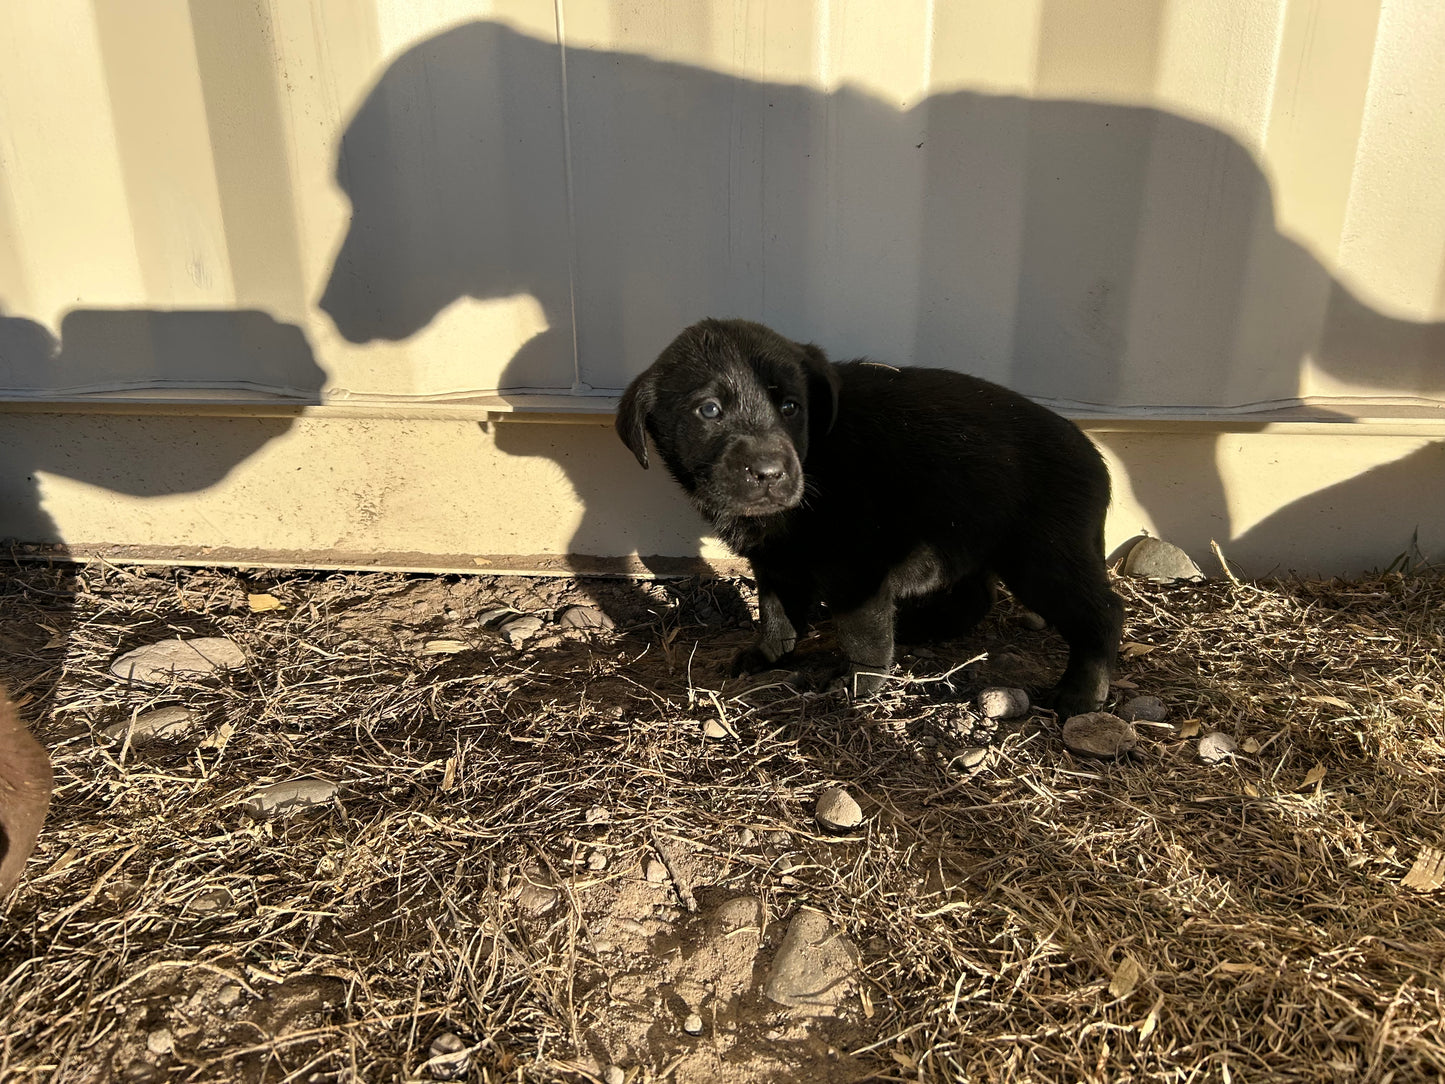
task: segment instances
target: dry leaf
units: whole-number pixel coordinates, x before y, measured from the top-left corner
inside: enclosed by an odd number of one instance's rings
[[[907,1069],[912,1070],[917,1069],[917,1062],[911,1057],[899,1051],[890,1051],[890,1056],[900,1065]]]
[[[1320,783],[1324,778],[1326,774],[1326,769],[1322,763],[1317,763],[1308,773],[1297,789],[1302,790]]]
[[[1322,695],[1310,695],[1302,698],[1308,702],[1339,707],[1345,709],[1349,709],[1353,706],[1348,702],[1334,696]]]
[[[460,653],[468,649],[468,644],[463,641],[452,639],[437,639],[427,641],[423,648],[423,654],[428,655]]]
[[[248,604],[252,612],[265,612],[284,608],[283,602],[267,592],[261,594],[247,594]]]
[[[1260,790],[1252,784],[1245,784],[1243,789],[1246,796],[1253,798],[1258,798],[1260,795]]]
[[[1120,963],[1109,986],[1110,995],[1116,998],[1126,997],[1134,991],[1143,977],[1143,968],[1133,956],[1126,954]]]
[[[445,765],[444,777],[441,790],[445,791],[449,791],[453,789],[455,785],[457,770],[457,758],[453,756],[448,758]]]
[[[1202,729],[1200,721],[1196,719],[1188,719],[1183,721],[1179,725],[1179,736],[1183,738],[1192,738],[1199,735]]]
[[[235,726],[229,722],[225,722],[215,732],[199,743],[200,748],[208,749],[223,750],[235,732]]]
[[[1411,869],[1402,880],[1402,886],[1424,892],[1433,891],[1445,885],[1445,853],[1429,846],[1423,846],[1420,853]]]
[[[1140,1042],[1147,1040],[1157,1027],[1159,1020],[1159,1014],[1164,1002],[1164,996],[1160,994],[1141,1025],[1139,1037]]]
[[[1258,753],[1260,749],[1260,745],[1258,741],[1251,737],[1244,740],[1241,746],[1242,751],[1248,754],[1253,754]]]
[[[1141,656],[1157,649],[1159,645],[1148,644],[1139,642],[1125,642],[1121,648],[1122,655],[1126,658]]]
[[[1264,969],[1257,965],[1246,963],[1223,962],[1217,965],[1209,974],[1222,973],[1228,975],[1257,974],[1264,973]]]

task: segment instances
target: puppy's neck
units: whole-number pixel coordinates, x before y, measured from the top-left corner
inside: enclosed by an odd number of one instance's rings
[[[704,514],[712,523],[718,538],[739,556],[748,557],[760,549],[768,542],[785,532],[789,517],[788,512],[756,517],[734,516],[712,513],[703,508]]]

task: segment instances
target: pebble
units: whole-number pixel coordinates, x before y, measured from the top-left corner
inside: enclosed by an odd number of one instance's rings
[[[588,869],[594,871],[601,871],[607,867],[608,861],[606,854],[601,851],[592,851],[588,856],[586,864]]]
[[[465,1041],[452,1032],[442,1032],[434,1038],[429,1048],[430,1058],[428,1068],[432,1078],[440,1080],[453,1080],[464,1076],[469,1068],[470,1056]]]
[[[168,1055],[174,1053],[174,1037],[168,1028],[161,1027],[151,1031],[147,1034],[146,1043],[147,1050],[152,1054],[158,1056]]]
[[[611,818],[610,810],[599,804],[588,809],[585,814],[585,822],[589,825],[605,824],[610,822]]]
[[[615,627],[613,619],[600,610],[590,607],[575,605],[564,610],[558,618],[558,623],[561,627],[575,629],[611,629]]]
[[[211,888],[203,890],[190,900],[187,905],[188,909],[201,914],[212,913],[230,907],[234,901],[231,892],[223,886],[216,886]]]
[[[687,1034],[695,1036],[703,1034],[704,1024],[702,1017],[696,1013],[690,1013],[683,1022],[683,1029]]]
[[[703,726],[703,733],[706,738],[713,739],[720,739],[737,736],[729,727],[718,719],[708,719]]]
[[[1129,551],[1124,563],[1123,570],[1126,574],[1158,583],[1172,583],[1179,580],[1199,581],[1205,578],[1197,565],[1182,549],[1160,539],[1146,536],[1140,539]]]
[[[614,1064],[608,1066],[604,1073],[604,1080],[605,1084],[625,1084],[626,1075],[624,1069],[620,1066]]]
[[[1072,751],[1086,755],[1109,758],[1120,756],[1131,751],[1137,746],[1138,736],[1133,727],[1123,719],[1106,712],[1091,712],[1069,718],[1064,725],[1062,733],[1064,744]]]
[[[727,932],[742,929],[761,927],[765,911],[765,907],[762,900],[755,896],[738,896],[727,900],[717,906],[710,916],[710,922],[718,931]]]
[[[1155,696],[1143,695],[1131,698],[1123,704],[1120,713],[1123,718],[1130,721],[1161,722],[1166,718],[1168,711],[1161,699]]]
[[[738,833],[737,840],[739,845],[744,847],[749,846],[755,842],[756,837],[754,832],[749,828],[744,828]]]
[[[858,954],[851,942],[837,933],[826,916],[819,911],[804,907],[794,916],[769,970],[764,992],[774,1001],[786,1006],[824,1012],[834,1010],[847,994],[851,984],[850,977],[857,966]]]
[[[228,984],[221,987],[215,994],[215,1003],[222,1008],[231,1008],[238,1004],[242,996],[242,990],[240,986],[233,984]]]
[[[109,741],[123,741],[129,731],[132,744],[152,740],[168,740],[180,738],[195,728],[199,721],[198,716],[189,709],[179,706],[169,706],[144,713],[136,717],[133,723],[129,720],[109,726],[102,731],[102,736]]]
[[[531,615],[524,615],[504,623],[499,630],[501,634],[509,644],[515,647],[520,646],[542,629],[543,623],[542,619]]]
[[[1233,757],[1238,749],[1238,744],[1230,735],[1217,731],[1213,731],[1202,736],[1199,741],[1198,754],[1203,761],[1210,764],[1216,764],[1221,763]]]
[[[964,770],[971,770],[981,767],[990,759],[991,751],[988,746],[972,746],[959,749],[955,754],[951,763],[955,769]]]
[[[1030,707],[1029,697],[1023,689],[1003,687],[991,687],[983,689],[978,698],[979,709],[986,718],[1000,720],[1017,718],[1027,713]]]
[[[819,794],[815,808],[815,817],[824,828],[836,830],[846,830],[856,827],[864,821],[864,814],[855,799],[842,787],[827,787]]]
[[[204,676],[220,670],[244,667],[246,658],[240,647],[229,639],[218,637],[204,637],[188,640],[167,640],[137,648],[116,658],[110,666],[111,675],[121,679],[145,683],[167,683],[180,676]]]
[[[329,802],[339,791],[338,785],[330,781],[312,778],[297,778],[276,783],[262,789],[243,802],[242,809],[256,818],[284,815],[312,806]]]
[[[557,904],[560,895],[555,889],[535,884],[529,882],[522,887],[517,899],[518,906],[523,910],[532,915],[537,916],[547,913]]]
[[[647,881],[654,883],[662,883],[666,881],[668,876],[665,864],[656,859],[649,859],[644,865],[644,876]]]
[[[1026,628],[1032,631],[1043,631],[1047,626],[1047,620],[1040,615],[1032,611],[1024,611],[1019,618],[1021,624]]]

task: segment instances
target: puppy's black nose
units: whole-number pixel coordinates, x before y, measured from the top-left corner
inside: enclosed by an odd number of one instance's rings
[[[778,481],[785,475],[785,464],[781,458],[775,459],[762,459],[747,465],[745,469],[750,480],[761,486],[769,486]]]

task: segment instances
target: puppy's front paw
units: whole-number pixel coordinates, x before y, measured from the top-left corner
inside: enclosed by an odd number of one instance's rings
[[[760,642],[738,652],[731,662],[731,676],[761,673],[775,668],[779,660],[788,654],[792,648],[791,643],[785,648],[780,645],[770,645]]]
[[[847,692],[852,699],[864,699],[873,695],[881,690],[887,678],[887,668],[850,666],[845,676]]]

